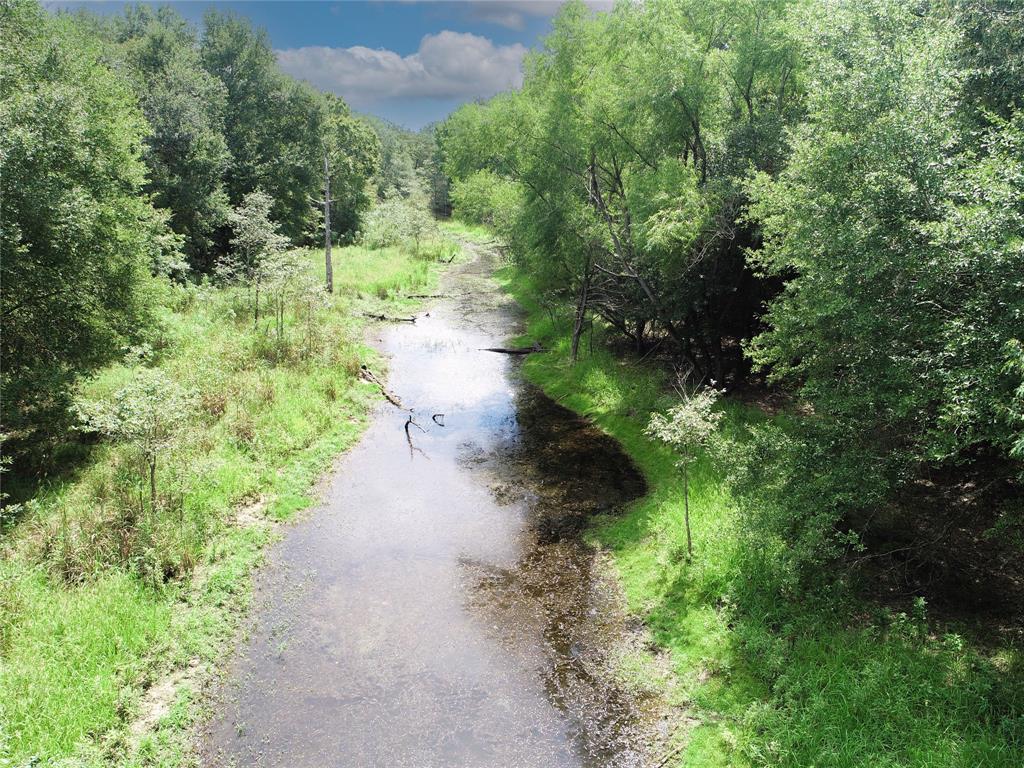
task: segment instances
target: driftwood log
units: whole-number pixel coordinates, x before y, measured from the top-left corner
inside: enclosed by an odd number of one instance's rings
[[[497,353],[512,355],[525,355],[533,353],[546,351],[537,342],[531,346],[511,348],[503,347],[480,348],[480,351],[487,351]]]
[[[403,410],[408,410],[402,403],[399,398],[388,390],[384,385],[365,365],[361,365],[360,376],[363,380],[373,383],[378,387],[381,393],[390,403]]]
[[[399,322],[416,323],[416,317],[396,317],[379,314],[369,313],[362,313],[362,316],[380,321],[389,322]]]

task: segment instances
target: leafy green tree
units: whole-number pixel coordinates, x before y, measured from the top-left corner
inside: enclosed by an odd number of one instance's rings
[[[721,393],[713,388],[705,388],[690,392],[683,382],[679,388],[682,401],[668,410],[667,414],[653,413],[646,429],[648,435],[670,446],[679,456],[676,463],[683,475],[684,516],[688,555],[692,556],[692,539],[689,509],[689,475],[692,464],[696,461],[701,451],[709,445],[715,434],[723,414],[713,409]]]
[[[243,196],[265,183],[269,168],[271,153],[274,149],[272,141],[273,122],[280,110],[274,103],[281,100],[282,80],[276,69],[274,55],[265,31],[253,29],[247,21],[238,17],[210,12],[205,17],[200,53],[204,68],[222,83],[227,95],[225,118],[225,138],[231,159],[231,165],[226,177],[228,194],[233,205],[239,203]]]
[[[410,243],[418,256],[422,242],[436,232],[436,224],[431,216],[425,209],[400,198],[393,198],[376,205],[366,216],[363,240],[370,248],[379,248]]]
[[[542,51],[529,60],[523,91],[459,109],[437,132],[447,170],[457,186],[480,183],[477,171],[492,172],[515,180],[521,195],[518,216],[505,216],[514,255],[544,288],[565,294],[576,306],[576,336],[592,313],[644,350],[652,340],[668,338],[677,353],[694,372],[721,380],[746,374],[738,340],[754,334],[763,300],[774,291],[774,281],[757,278],[746,264],[745,251],[757,244],[757,229],[741,216],[746,196],[742,181],[751,166],[775,173],[787,155],[784,130],[800,116],[802,98],[788,2],[738,4],[654,1],[642,4],[620,4],[610,13],[592,15],[582,3],[565,4]]]
[[[225,178],[231,204],[238,205],[246,194],[260,187],[275,201],[273,213],[283,232],[293,243],[322,241],[322,204],[324,184],[324,154],[326,146],[338,201],[331,211],[332,226],[342,234],[354,232],[360,214],[371,201],[365,190],[365,182],[377,169],[378,148],[370,133],[352,117],[342,99],[319,93],[306,83],[299,83],[280,72],[265,31],[252,28],[247,19],[211,12],[206,17],[200,52],[205,69],[220,80],[227,92],[225,136],[232,161]]]
[[[876,3],[806,7],[805,50],[813,76],[806,121],[794,132],[792,159],[779,176],[757,175],[751,186],[751,217],[762,226],[765,246],[751,257],[761,270],[786,282],[784,291],[769,305],[766,330],[751,342],[749,353],[771,379],[793,389],[812,409],[778,450],[759,453],[741,492],[756,524],[769,509],[778,540],[801,541],[809,562],[821,562],[843,550],[842,528],[868,529],[873,512],[932,468],[943,467],[946,477],[963,479],[979,468],[1020,477],[1020,464],[1007,463],[1017,439],[1012,402],[1022,379],[1008,360],[1024,314],[1024,286],[1018,278],[1024,268],[1024,157],[1019,110],[1009,120],[988,112],[979,131],[976,100],[965,70],[956,22],[943,12],[922,14],[913,3]],[[804,476],[815,465],[813,483]],[[763,446],[779,440],[765,435]]]
[[[224,133],[225,127],[226,91],[221,82],[203,69],[194,32],[182,18],[168,8],[155,10],[147,6],[137,6],[115,21],[112,31],[132,74],[140,105],[150,127],[145,143],[144,157],[149,173],[146,187],[153,195],[154,205],[169,210],[172,229],[184,236],[184,249],[193,268],[207,273],[213,265],[214,234],[225,224],[228,207],[222,181],[229,159]]]
[[[142,141],[146,126],[128,82],[111,65],[98,41],[78,30],[70,18],[52,18],[32,3],[16,2],[0,6],[0,151],[4,173],[0,174],[0,267],[3,331],[0,352],[2,357],[3,431],[9,434],[6,450],[24,456],[33,447],[36,461],[45,461],[54,437],[64,430],[71,383],[80,375],[112,359],[148,322],[145,288],[149,264],[157,261],[165,229],[142,191],[145,178]]]
[[[254,292],[253,311],[254,328],[259,320],[261,287],[273,271],[276,258],[288,248],[288,240],[279,231],[276,223],[271,220],[272,198],[260,189],[246,195],[240,205],[228,215],[233,234],[231,241],[232,249],[230,254],[222,258],[218,266],[218,273],[223,280],[243,283]]]
[[[140,457],[150,495],[150,509],[154,514],[158,507],[157,469],[189,420],[190,413],[195,407],[194,397],[158,368],[139,368],[128,384],[116,391],[109,401],[79,401],[74,405],[83,424],[88,428],[130,446]]]
[[[321,152],[323,159],[323,218],[326,282],[328,292],[333,292],[333,276],[332,245],[335,232],[340,228],[342,233],[352,233],[358,224],[359,216],[372,203],[367,181],[377,169],[379,144],[373,131],[364,123],[353,118],[344,101],[326,94],[322,98]]]

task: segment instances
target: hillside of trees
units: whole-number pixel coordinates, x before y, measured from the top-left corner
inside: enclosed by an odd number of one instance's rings
[[[592,16],[581,3],[564,7],[543,50],[529,58],[523,90],[459,109],[438,130],[456,215],[493,225],[510,245],[513,260],[543,292],[574,307],[573,356],[589,324],[601,322],[639,355],[653,354],[685,372],[690,382],[738,392],[763,388],[792,397],[798,412],[786,432],[765,428],[754,439],[738,487],[773,578],[762,581],[768,593],[803,594],[838,553],[855,550],[884,526],[907,528],[920,510],[907,496],[939,498],[968,517],[981,507],[999,537],[1020,539],[1022,527],[1022,357],[1024,238],[1024,27],[1017,3],[942,3],[923,9],[912,3],[654,2]]]
[[[340,100],[280,73],[266,35],[240,18],[211,12],[197,31],[169,8],[129,7],[123,16],[50,15],[32,3],[16,2],[3,7],[2,74],[3,133],[0,144],[4,165],[2,184],[3,378],[5,455],[32,472],[53,466],[52,450],[66,431],[70,387],[77,378],[114,358],[153,329],[146,298],[152,275],[188,282],[214,278],[218,263],[231,249],[230,211],[257,189],[270,197],[269,215],[290,244],[307,245],[322,242],[325,162],[330,174],[332,234],[335,242],[350,240],[374,198],[371,180],[380,167],[381,146],[375,132]]]
[[[687,704],[708,714],[686,755],[697,766],[736,749],[756,765],[1012,765],[1022,753],[1019,635],[1024,608],[1024,364],[1024,9],[1019,2],[724,2],[651,0],[595,15],[580,1],[563,6],[542,49],[527,57],[523,89],[460,108],[436,129],[456,217],[492,226],[507,246],[516,297],[531,309],[531,339],[564,354],[572,365],[532,358],[525,369],[554,396],[591,416],[628,446],[652,482],[650,500],[597,535],[618,557],[628,596],[689,680],[703,667],[708,683],[687,688]],[[651,437],[672,449],[672,458],[651,448]]]

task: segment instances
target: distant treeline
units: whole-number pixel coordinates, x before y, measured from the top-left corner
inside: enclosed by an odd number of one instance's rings
[[[550,299],[574,305],[576,338],[597,321],[641,352],[667,357],[686,372],[690,382],[732,389],[768,382],[797,399],[787,426],[758,429],[734,472],[752,536],[765,563],[761,581],[769,598],[822,575],[816,564],[861,545],[848,529],[863,530],[902,492],[922,487],[981,488],[1008,505],[997,530],[1020,534],[1024,396],[1024,7],[1016,0],[961,1],[647,0],[595,15],[580,1],[563,7],[542,50],[528,57],[523,90],[461,108],[437,130],[457,216],[493,224],[508,242],[513,260]]]

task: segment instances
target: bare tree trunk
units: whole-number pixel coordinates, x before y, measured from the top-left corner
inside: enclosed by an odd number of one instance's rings
[[[333,293],[332,237],[331,233],[330,190],[330,172],[328,155],[325,149],[324,156],[324,182],[325,186],[324,197],[324,227],[325,249],[326,287],[328,292]]]
[[[151,512],[155,517],[156,511],[156,501],[157,497],[156,484],[156,459],[149,459],[149,466],[150,493],[151,503]]]
[[[588,261],[581,287],[579,300],[575,317],[571,348],[571,362],[574,364],[577,360],[580,340],[584,327],[588,305],[588,301],[591,276],[590,266]]]
[[[684,492],[684,513],[687,543],[687,548],[688,556],[692,557],[692,542],[688,499],[688,465],[684,463],[683,466]]]

